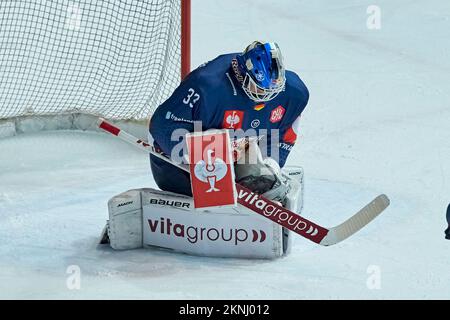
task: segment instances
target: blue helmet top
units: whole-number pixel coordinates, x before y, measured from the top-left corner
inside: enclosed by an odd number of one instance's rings
[[[280,49],[276,43],[263,43],[256,40],[246,48],[243,53],[236,57],[240,72],[243,77],[242,87],[248,96],[252,99],[258,102],[268,101],[274,98],[280,92],[284,89],[285,81],[285,70]]]

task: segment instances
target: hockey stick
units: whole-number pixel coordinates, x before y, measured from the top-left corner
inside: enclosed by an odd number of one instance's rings
[[[314,223],[262,196],[254,193],[240,185],[236,183],[238,195],[238,203],[284,227],[314,242],[324,246],[332,245],[340,242],[351,236],[369,223],[388,207],[390,202],[387,196],[383,194],[378,196],[354,215],[344,222],[337,226],[330,228],[326,228]],[[169,158],[157,150],[152,146],[99,117],[98,124],[99,128],[109,133],[114,135],[148,153],[149,153],[185,171],[189,172],[187,165],[179,164],[174,162]]]
[[[450,240],[450,202],[447,208],[446,217],[446,219],[448,224],[448,228],[445,231],[445,238],[449,240]]]

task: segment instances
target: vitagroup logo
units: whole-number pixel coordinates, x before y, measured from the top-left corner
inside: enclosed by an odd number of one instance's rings
[[[241,204],[267,217],[273,221],[276,221],[291,230],[295,232],[301,231],[309,235],[310,237],[323,236],[315,225],[304,220],[299,216],[291,213],[280,206],[273,204],[271,204],[266,201],[257,194],[244,190],[241,186],[241,190],[238,191],[238,198],[242,200]]]
[[[174,222],[169,218],[160,217],[158,220],[148,219],[149,230],[153,233],[158,233],[170,236],[186,239],[189,243],[194,244],[211,241],[212,242],[219,241],[228,242],[236,246],[237,246],[246,242],[259,243],[266,241],[266,233],[262,230],[248,230],[240,228],[226,228],[202,227],[183,224]]]

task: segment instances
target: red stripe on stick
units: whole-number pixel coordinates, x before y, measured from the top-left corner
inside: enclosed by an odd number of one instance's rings
[[[103,120],[99,127],[102,129],[107,131],[114,135],[118,136],[121,130],[118,128],[104,121]]]

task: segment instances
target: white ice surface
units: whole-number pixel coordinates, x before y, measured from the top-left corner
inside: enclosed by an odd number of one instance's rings
[[[366,25],[366,9],[373,1],[290,0],[226,1],[193,0],[193,66],[224,52],[238,51],[254,39],[275,40],[281,45],[288,67],[299,73],[311,91],[311,98],[302,120],[302,135],[287,163],[304,166],[306,183],[304,215],[328,227],[342,221],[379,193],[387,193],[393,202],[388,210],[367,227],[341,244],[323,249],[297,236],[291,256],[274,261],[201,258],[152,250],[121,252],[96,247],[96,241],[107,217],[106,201],[113,195],[132,188],[155,187],[149,172],[148,158],[140,152],[111,137],[95,133],[65,132],[24,135],[0,140],[0,298],[182,298],[243,299],[314,298],[318,299],[339,298],[365,299],[374,298],[450,298],[449,271],[450,242],[444,240],[445,218],[444,211],[450,199],[450,60],[450,2],[443,0],[418,1],[406,0],[377,0],[381,10],[381,30],[367,30]],[[68,290],[66,268],[77,264],[81,270],[81,290]],[[380,268],[381,289],[371,290],[367,288],[368,267],[374,265]]]

